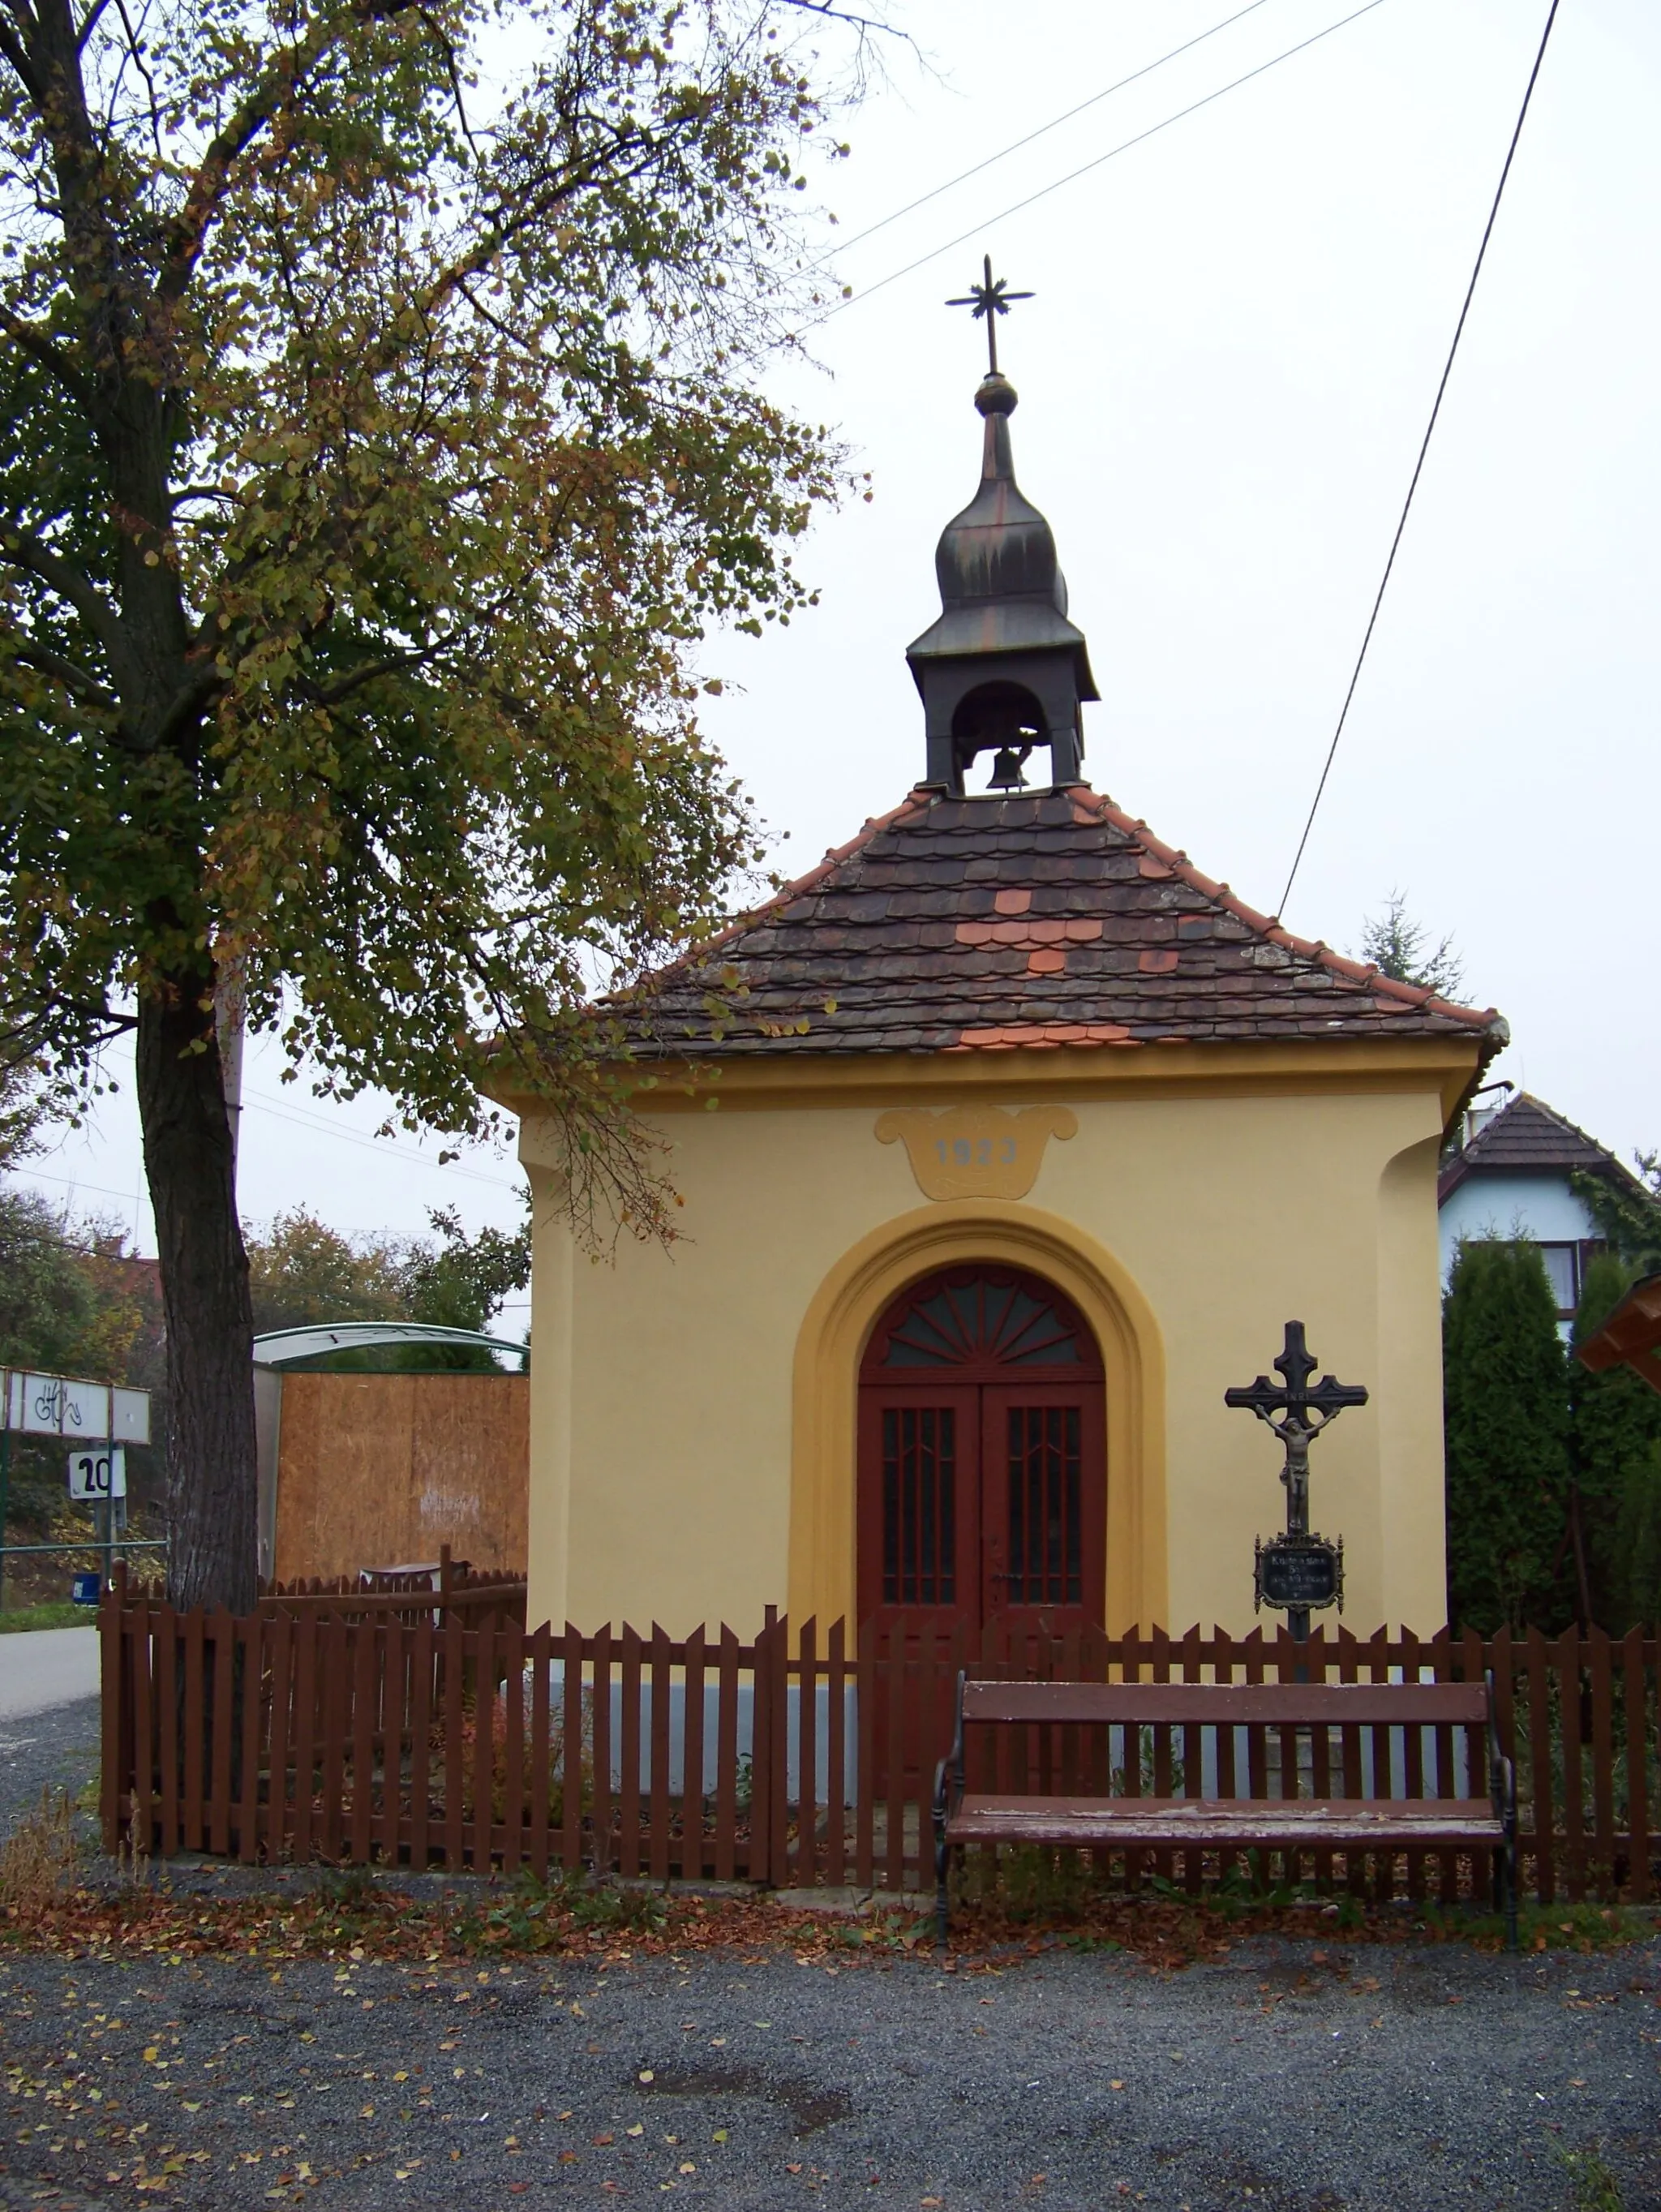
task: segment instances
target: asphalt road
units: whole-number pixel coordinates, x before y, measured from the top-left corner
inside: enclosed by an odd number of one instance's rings
[[[9,1632],[0,1636],[0,1729],[12,1720],[95,1697],[99,1687],[100,1663],[97,1629],[90,1626]]]
[[[72,1802],[99,1771],[100,1698],[94,1695],[26,1714],[0,1714],[0,1839],[9,1833],[17,1819],[39,1804],[43,1790],[66,1790]],[[33,1632],[0,1635],[0,1662],[4,1662],[8,1644],[33,1641]]]
[[[1445,2207],[1610,2208],[1565,2160],[1599,2147],[1629,2212],[1661,2206],[1661,1944],[1591,1957],[1493,1958],[1454,1947],[1314,1946],[1261,1938],[1217,1965],[1161,1975],[1121,1954],[1050,1953],[993,1971],[943,1973],[925,1956],[802,1965],[786,1950],[622,1964],[414,1970],[349,1960],[273,1968],[255,1961],[73,1960],[0,1950],[0,2204],[156,2202],[217,2209],[303,2202],[355,2208],[591,2207],[674,2194],[688,2207],[1055,2207],[1252,2208],[1252,2212],[1444,2212]]]

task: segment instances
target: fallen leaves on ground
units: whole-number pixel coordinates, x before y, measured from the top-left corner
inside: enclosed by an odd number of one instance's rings
[[[790,1952],[803,1968],[829,1970],[933,1948],[931,1916],[890,1911],[860,1917],[794,1910],[785,1898],[653,1896],[650,1920],[627,1927],[593,1924],[591,1890],[473,1886],[437,1897],[413,1895],[381,1879],[327,1876],[317,1889],[217,1897],[172,1894],[164,1889],[68,1887],[26,1908],[0,1908],[0,1943],[72,1955],[166,1954],[176,1962],[205,1955],[242,1958],[279,1972],[288,1960],[330,1958],[354,1970],[364,1960],[452,1966],[487,1959],[593,1956],[626,1965],[633,1958],[706,1951]],[[1332,1938],[1332,1905],[1319,1899],[1218,1906],[1206,1899],[1106,1893],[1071,1912],[1038,1916],[1014,1911],[995,1895],[964,1905],[955,1914],[947,1971],[993,1956],[1054,1947],[1130,1954],[1151,1968],[1168,1970],[1225,1957],[1246,1936]],[[1343,1942],[1469,1942],[1490,1949],[1500,1940],[1498,1928],[1433,1910],[1347,1914]],[[1587,1948],[1652,1933],[1648,1917],[1616,1910],[1595,1916],[1582,1907],[1573,1948]]]

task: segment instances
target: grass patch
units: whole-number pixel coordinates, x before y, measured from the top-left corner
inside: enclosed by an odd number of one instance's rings
[[[98,1608],[65,1601],[44,1602],[0,1611],[0,1633],[95,1625]]]
[[[1625,2200],[1618,2180],[1597,2149],[1573,2151],[1559,2148],[1556,2153],[1570,2179],[1574,2212],[1625,2212]]]
[[[1587,1902],[1545,1905],[1522,1901],[1519,1909],[1519,1948],[1526,1954],[1567,1949],[1584,1954],[1612,1949],[1650,1938],[1657,1933],[1658,1922],[1654,1912],[1628,1905],[1604,1906]],[[1422,1916],[1426,1932],[1440,1940],[1466,1940],[1483,1948],[1498,1948],[1505,1942],[1505,1924],[1501,1917],[1489,1911],[1452,1911],[1428,1905]]]
[[[955,1881],[954,1936],[972,1948],[1038,1937],[1081,1949],[1124,1948],[1171,1964],[1222,1955],[1235,1938],[1258,1933],[1377,1942],[1460,1942],[1490,1952],[1505,1948],[1504,1918],[1482,1905],[1376,1906],[1351,1892],[1267,1881],[1260,1855],[1231,1864],[1220,1880],[1195,1893],[1156,1875],[1143,1876],[1138,1892],[1127,1893],[1115,1869],[1104,1871],[1087,1852],[1024,1846],[967,1854]],[[1661,1916],[1631,1905],[1523,1905],[1519,1911],[1519,1944],[1524,1952],[1609,1950],[1652,1938],[1661,1928]]]
[[[46,1790],[35,1810],[25,1815],[0,1848],[0,1917],[26,1929],[36,1925],[51,1915],[73,1880],[77,1867],[77,1853],[68,1796]]]

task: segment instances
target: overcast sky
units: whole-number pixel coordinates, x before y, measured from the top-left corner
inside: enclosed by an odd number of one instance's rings
[[[1001,361],[1021,394],[1013,435],[1021,488],[1051,519],[1103,700],[1087,712],[1087,776],[1256,906],[1275,911],[1360,643],[1544,20],[1545,0],[1391,0],[1016,214],[1006,209],[1343,17],[1346,0],[1265,0],[1236,24],[838,257],[856,300],[812,333],[813,368],[780,363],[777,393],[841,429],[876,493],[822,521],[803,556],[823,603],[782,635],[711,641],[707,668],[744,687],[712,703],[708,726],[754,793],[792,873],[898,800],[924,768],[922,717],[902,653],[937,612],[932,548],[978,474],[980,331],[941,303],[977,274],[980,252],[1034,298],[1000,325]],[[1464,957],[1467,1000],[1508,1016],[1515,1043],[1498,1066],[1622,1153],[1661,1142],[1656,1028],[1657,657],[1661,437],[1656,404],[1661,211],[1661,11],[1652,0],[1564,0],[1391,586],[1286,921],[1347,950],[1393,889]],[[886,79],[845,127],[854,152],[827,186],[846,239],[1231,13],[1228,0],[898,0],[927,65],[895,49]],[[373,1102],[339,1109],[278,1086],[281,1062],[258,1046],[251,1057],[241,1188],[251,1224],[300,1200],[349,1231],[419,1232],[428,1205],[454,1204],[470,1224],[516,1218],[516,1170],[488,1153],[443,1169],[409,1142],[376,1146]],[[43,1190],[128,1219],[155,1249],[128,1089],[37,1165]],[[963,243],[878,290],[866,289],[962,234]]]

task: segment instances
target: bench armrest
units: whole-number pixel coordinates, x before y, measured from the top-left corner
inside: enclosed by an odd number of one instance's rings
[[[937,1767],[932,1807],[934,1823],[937,1835],[956,1799],[961,1799],[965,1786],[963,1717],[965,1670],[959,1670],[955,1692],[955,1733],[952,1745]]]
[[[1503,1822],[1508,1839],[1514,1837],[1516,1826],[1516,1789],[1514,1765],[1501,1747],[1498,1728],[1494,1678],[1491,1669],[1484,1675],[1488,1700],[1488,1739],[1491,1802],[1495,1817]]]

